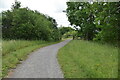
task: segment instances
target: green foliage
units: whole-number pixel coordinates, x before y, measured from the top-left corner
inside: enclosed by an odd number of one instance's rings
[[[16,0],[15,0],[15,4],[12,5],[12,9],[17,9],[21,7],[21,2],[20,2]]]
[[[92,9],[92,5],[91,7],[89,3],[80,2],[82,3],[78,2],[79,3],[69,2],[68,2],[67,5],[68,5],[67,12],[68,19],[71,23],[71,25],[75,25],[75,27],[79,26],[80,28],[80,32],[83,34],[81,34],[84,38],[88,40],[92,40],[93,39],[96,28],[93,22],[94,20],[94,15]]]
[[[100,12],[96,14],[97,18],[95,19],[96,27],[101,29],[98,34],[97,34],[95,39],[99,39],[106,42],[112,43],[116,43],[118,40],[119,42],[118,37],[119,37],[118,32],[120,31],[119,27],[120,28],[118,24],[120,20],[118,20],[119,18],[117,17],[120,17],[119,10],[118,12],[118,7],[120,3],[99,3],[99,7],[102,6],[102,10],[100,11],[98,11]]]
[[[76,30],[70,27],[65,27],[61,26],[59,29],[59,30],[61,34],[62,38],[70,38],[76,35],[77,33],[77,31],[74,31]]]
[[[9,10],[2,12],[3,17],[2,15],[3,24],[2,22],[3,28],[2,26],[3,34],[3,38],[8,39],[17,39],[34,40],[38,40],[55,41],[60,40],[60,34],[57,27],[57,23],[56,23],[55,19],[52,18],[46,15],[42,14],[37,11],[30,10],[29,8],[19,8],[21,7],[20,2],[15,2],[15,3],[12,8],[12,10]],[[56,36],[57,34],[58,36]]]
[[[119,14],[120,10],[119,8],[120,6],[120,2],[95,2],[92,4],[91,4],[87,2],[86,3],[84,2],[67,2],[67,10],[66,10],[69,22],[70,22],[72,26],[73,24],[75,28],[80,27],[79,31],[81,36],[86,40],[99,40],[107,42],[117,42],[119,40],[120,42],[119,35],[118,37],[120,30],[119,24],[120,20],[119,18],[120,16],[120,12]]]
[[[66,32],[63,36],[63,38],[67,38],[72,37],[77,35],[77,32],[75,31],[68,31],[70,32]]]
[[[58,60],[61,66],[62,71],[63,71],[65,79],[66,78],[117,78],[118,76],[118,48],[113,46],[111,46],[107,44],[102,44],[88,41],[78,40],[74,40],[72,41],[65,46],[59,50],[58,56]]]
[[[63,35],[68,32],[73,31],[74,31],[74,29],[70,27],[61,27],[59,28],[61,35]]]

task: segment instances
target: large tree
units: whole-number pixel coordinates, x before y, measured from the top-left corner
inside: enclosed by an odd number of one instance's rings
[[[83,39],[92,40],[93,39],[96,28],[93,22],[94,20],[94,15],[91,4],[82,2],[68,2],[67,5],[68,5],[67,12],[68,19],[71,23],[71,25],[75,25],[75,27],[79,26],[80,28],[81,35],[85,38]]]
[[[66,12],[67,12],[68,19],[71,24],[72,25],[76,27],[80,27],[79,31],[82,37],[83,35],[84,39],[89,40],[99,40],[108,42],[112,43],[110,42],[117,42],[119,37],[118,34],[120,31],[119,23],[120,21],[119,19],[120,15],[119,10],[120,2],[95,2],[91,4],[92,3],[86,2],[67,2],[67,8]]]

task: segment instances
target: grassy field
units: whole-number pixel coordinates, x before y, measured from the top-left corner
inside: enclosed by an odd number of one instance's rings
[[[39,48],[52,44],[56,43],[58,42],[52,42],[38,41],[32,41],[18,40],[14,40],[4,41],[3,39],[2,44],[2,69],[3,73],[2,71],[2,77],[6,76],[9,71],[10,70],[16,68],[17,64],[21,63],[19,62],[26,59],[28,54]]]
[[[65,79],[66,78],[117,78],[118,76],[118,49],[115,47],[105,44],[103,44],[91,42],[79,40],[74,40],[72,41],[68,44],[59,50],[58,56],[58,60],[61,66],[62,71],[63,71]]]

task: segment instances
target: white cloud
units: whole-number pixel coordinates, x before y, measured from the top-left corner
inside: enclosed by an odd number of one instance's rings
[[[66,14],[61,11],[66,10],[67,6],[66,5],[66,1],[68,0],[17,0],[21,2],[23,7],[27,7],[33,10],[36,10],[44,14],[46,14],[54,18],[55,20],[56,18],[56,20],[59,25],[60,27],[60,25],[67,26],[69,25],[69,23],[67,19]],[[0,0],[0,11],[6,10],[11,8],[12,2],[13,4],[15,0]]]

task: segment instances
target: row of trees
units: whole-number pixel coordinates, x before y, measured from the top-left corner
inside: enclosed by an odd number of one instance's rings
[[[79,36],[81,36],[86,40],[98,40],[112,43],[115,42],[115,43],[119,41],[120,41],[119,34],[120,36],[120,2],[96,2],[92,3],[86,2],[67,2],[67,8],[66,12],[68,17],[68,19],[71,24],[72,25],[78,30],[79,34]]]
[[[52,41],[56,41],[61,39],[61,35],[59,30],[58,30],[56,21],[52,17],[42,14],[37,11],[30,10],[29,8],[21,8],[21,3],[17,1],[16,0],[15,4],[12,5],[12,9],[10,10],[9,10],[2,12],[2,23],[3,27],[2,25],[3,38],[6,39],[17,39],[34,40],[41,40]]]

